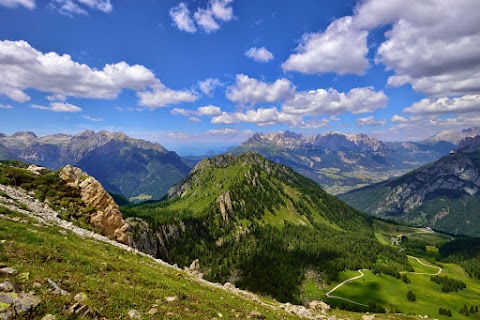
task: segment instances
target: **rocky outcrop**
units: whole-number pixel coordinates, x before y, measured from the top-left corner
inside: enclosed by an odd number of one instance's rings
[[[49,171],[49,169],[39,166],[34,165],[30,165],[26,170],[33,174],[33,175],[37,175],[37,176],[45,173]]]
[[[81,169],[68,165],[60,171],[60,178],[69,186],[80,189],[81,197],[84,203],[96,210],[90,217],[90,223],[101,230],[102,234],[110,238],[125,244],[130,244],[129,231],[129,226],[124,220],[118,206],[113,199],[105,190],[102,186],[99,181],[85,173]]]
[[[229,222],[229,214],[233,214],[233,208],[231,199],[230,194],[227,190],[226,192],[222,192],[222,194],[217,198],[217,202],[219,206],[222,217],[224,221]]]

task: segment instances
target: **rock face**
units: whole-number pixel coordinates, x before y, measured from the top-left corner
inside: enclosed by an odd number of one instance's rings
[[[96,210],[91,216],[90,223],[101,230],[102,234],[110,238],[125,244],[130,244],[129,233],[129,226],[124,220],[118,206],[113,199],[105,190],[100,183],[95,178],[91,177],[80,169],[68,165],[60,171],[60,177],[69,186],[80,189],[81,197],[85,204],[92,207]]]
[[[472,152],[480,150],[480,135],[476,135],[478,136],[464,138],[459,144],[456,150],[458,152]]]

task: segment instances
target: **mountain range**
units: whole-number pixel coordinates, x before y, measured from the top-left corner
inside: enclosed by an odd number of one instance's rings
[[[340,198],[359,210],[376,216],[414,225],[427,226],[454,234],[463,234],[473,236],[478,236],[480,229],[480,216],[477,212],[480,208],[480,135],[463,139],[455,150],[437,161],[394,179],[356,190],[340,196]]]
[[[384,142],[364,134],[348,134],[340,132],[328,132],[309,137],[289,131],[274,133],[261,134],[257,133],[232,151],[238,154],[248,151],[257,152],[271,160],[291,167],[298,172],[318,182],[327,191],[332,194],[339,194],[391,178],[402,174],[438,159],[453,149],[456,145],[448,141],[439,140],[443,137],[447,138],[472,135],[479,128],[473,128],[447,136],[445,132],[421,142]]]
[[[68,164],[77,166],[98,179],[109,192],[121,194],[130,198],[145,200],[153,198],[158,199],[166,195],[169,188],[180,180],[191,170],[175,152],[169,151],[159,144],[139,139],[134,139],[121,132],[114,132],[102,131],[96,132],[87,130],[74,135],[58,134],[39,137],[31,132],[18,132],[10,136],[0,135],[0,159],[15,159],[43,166],[52,169],[58,169]]]

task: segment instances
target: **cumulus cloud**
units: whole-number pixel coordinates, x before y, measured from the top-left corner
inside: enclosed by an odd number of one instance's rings
[[[14,108],[10,105],[8,105],[0,104],[0,109],[12,109]]]
[[[296,71],[308,74],[315,74],[329,72],[362,74],[369,65],[367,57],[369,50],[367,42],[368,33],[379,27],[387,25],[386,40],[376,48],[375,63],[385,65],[386,69],[395,72],[388,80],[388,84],[395,87],[410,84],[415,91],[421,92],[433,97],[456,96],[480,93],[480,30],[478,26],[480,7],[480,2],[476,0],[460,0],[454,3],[442,0],[420,1],[409,1],[407,6],[404,0],[391,0],[387,3],[383,0],[366,0],[358,2],[353,15],[334,20],[325,31],[304,35],[295,53],[286,60],[282,66],[285,71]]]
[[[221,28],[220,23],[231,21],[233,18],[233,9],[231,5],[234,0],[210,0],[208,3],[206,8],[197,8],[194,13],[192,18],[191,12],[185,3],[181,2],[178,6],[174,7],[170,10],[170,15],[174,23],[179,30],[185,31],[190,33],[194,33],[197,31],[197,27],[202,29],[207,33],[211,33]]]
[[[255,47],[251,47],[253,48],[248,49],[245,53],[246,56],[258,62],[267,62],[273,60],[274,58],[273,54],[264,47],[259,48]]]
[[[79,107],[68,103],[55,102],[49,104],[51,105],[47,106],[37,105],[35,104],[31,106],[31,108],[36,109],[51,111],[56,112],[64,112],[73,113],[80,112],[83,110]]]
[[[333,21],[324,32],[307,34],[303,35],[300,45],[295,49],[296,53],[292,54],[282,65],[283,71],[294,71],[306,74],[317,74],[333,72],[340,74],[363,74],[369,65],[366,55],[368,54],[367,40],[368,32],[364,30],[359,30],[352,27],[353,19],[349,16]]]
[[[196,101],[196,95],[189,91],[175,91],[168,88],[160,82],[150,70],[140,65],[130,65],[123,61],[115,64],[106,64],[101,70],[73,61],[69,54],[60,55],[55,52],[42,53],[34,48],[26,41],[11,41],[5,40],[0,42],[0,94],[18,102],[25,102],[31,99],[25,92],[26,89],[33,89],[48,93],[51,100],[63,101],[68,97],[108,99],[115,99],[125,89],[135,90],[140,100],[140,105],[152,108],[182,102]]]
[[[236,81],[235,85],[228,87],[227,90],[226,95],[228,99],[234,102],[242,104],[253,104],[265,102],[276,102],[294,97],[293,96],[295,92],[295,87],[288,79],[284,78],[276,80],[275,82],[270,84],[247,76],[243,74],[238,74],[236,77]]]
[[[283,107],[283,111],[290,114],[305,115],[337,115],[343,113],[350,112],[354,114],[368,113],[373,112],[377,109],[387,107],[388,99],[382,90],[377,92],[370,87],[354,88],[347,93],[339,92],[331,87],[329,90],[322,89],[300,92],[295,95],[291,100],[286,101]]]
[[[196,93],[188,90],[176,91],[168,88],[160,82],[156,84],[151,86],[150,90],[141,91],[136,93],[136,94],[139,99],[139,105],[145,107],[150,108],[154,108],[165,107],[170,105],[177,104],[183,102],[191,102],[195,101],[199,98]]]
[[[191,110],[182,108],[175,108],[171,110],[171,114],[175,115],[192,116],[197,116],[195,117],[203,116],[212,116],[221,114],[222,112],[220,108],[216,106],[210,105],[206,106],[200,107],[195,110]]]
[[[465,95],[465,96],[454,98],[449,98],[445,97],[436,99],[423,99],[409,107],[404,109],[404,112],[412,113],[417,114],[434,114],[457,113],[461,113],[480,112],[480,95]]]
[[[403,123],[408,122],[408,119],[402,116],[398,115],[394,115],[391,120],[394,123]]]
[[[21,6],[31,10],[35,8],[36,7],[35,0],[0,0],[0,5],[3,6],[10,8],[15,8]]]
[[[206,106],[200,107],[197,110],[200,115],[208,115],[212,116],[213,115],[217,115],[221,113],[221,109],[219,107],[211,105]]]
[[[49,6],[60,13],[68,16],[81,15],[88,15],[88,9],[98,10],[106,13],[110,13],[113,9],[113,7],[110,0],[53,0],[49,2]]]
[[[366,117],[359,118],[356,120],[356,124],[362,126],[374,126],[385,125],[387,121],[383,120],[377,120],[373,117],[375,116],[368,116]]]
[[[190,10],[187,8],[186,4],[182,2],[177,6],[170,9],[170,15],[174,23],[177,27],[180,30],[185,31],[191,33],[197,32],[197,28],[195,26],[193,19],[192,19]]]
[[[259,126],[270,126],[280,124],[295,124],[299,121],[299,117],[294,115],[288,114],[281,112],[275,107],[269,108],[260,108],[256,110],[249,110],[244,113],[240,112],[229,113],[225,112],[218,116],[212,118],[211,122],[215,124],[225,124],[242,123],[240,122],[249,123],[254,123]]]
[[[205,95],[210,96],[212,95],[212,93],[217,87],[222,86],[222,82],[221,84],[220,80],[213,78],[209,78],[198,82],[198,86],[199,88]]]

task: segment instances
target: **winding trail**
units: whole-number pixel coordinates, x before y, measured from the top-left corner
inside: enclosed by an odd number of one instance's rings
[[[344,281],[336,286],[325,295],[329,298],[336,299],[337,299],[345,301],[362,306],[368,307],[369,306],[364,304],[345,298],[331,295],[334,291],[338,289],[344,285],[350,282],[363,277],[365,275],[364,274],[360,268],[358,271],[361,274],[358,276],[356,276],[348,279]]]
[[[353,277],[346,280],[336,286],[326,294],[327,297],[332,299],[336,299],[352,303],[358,305],[366,307],[368,307],[369,306],[349,299],[337,296],[331,295],[332,293],[344,285],[348,283],[361,278],[365,276],[361,269],[357,271],[361,274],[358,276]],[[414,274],[421,275],[436,276],[440,274],[444,270],[440,267],[432,265],[428,265],[422,262],[416,257],[412,256],[407,256],[414,259],[420,264],[426,267],[433,268],[438,268],[438,271],[435,273],[427,273],[413,272],[405,271],[399,272],[402,274]]]
[[[443,270],[442,268],[438,266],[430,265],[425,264],[422,262],[416,257],[412,256],[407,256],[414,259],[420,264],[426,267],[432,268],[436,268],[438,269],[437,273],[425,273],[413,272],[405,271],[399,272],[402,274],[412,274],[423,275],[436,276],[440,274]]]

